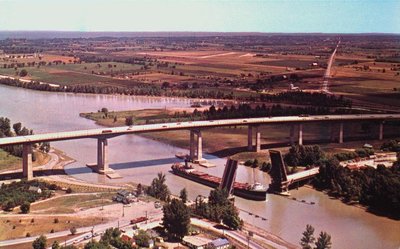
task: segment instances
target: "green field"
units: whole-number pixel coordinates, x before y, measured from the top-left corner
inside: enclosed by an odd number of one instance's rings
[[[11,170],[20,168],[21,160],[21,158],[16,157],[1,149],[0,150],[0,171],[7,170]]]
[[[68,213],[73,213],[79,210],[92,208],[112,203],[111,197],[116,193],[102,193],[100,194],[71,195],[69,197],[68,195],[44,201],[37,204],[32,204],[30,212],[35,213],[55,214]]]

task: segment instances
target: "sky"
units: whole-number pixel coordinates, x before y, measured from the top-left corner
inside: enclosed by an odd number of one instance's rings
[[[354,33],[400,33],[400,0],[276,0],[272,1],[268,0],[204,0],[200,1],[188,0],[59,0],[0,0],[0,30],[6,31],[23,30],[43,31],[47,30],[68,31],[196,31],[223,32],[293,32]]]

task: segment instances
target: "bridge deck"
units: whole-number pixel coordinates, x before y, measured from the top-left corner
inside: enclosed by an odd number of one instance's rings
[[[93,138],[110,137],[134,133],[140,133],[160,131],[177,130],[219,127],[225,126],[248,125],[255,125],[283,123],[295,123],[318,122],[330,122],[370,120],[380,121],[389,120],[400,120],[400,114],[360,114],[358,115],[334,115],[298,116],[271,117],[259,118],[234,119],[222,120],[198,121],[188,122],[168,123],[158,124],[127,126],[111,128],[96,129],[61,132],[24,136],[1,138],[0,141],[0,146],[30,143],[46,142],[86,138]]]
[[[304,179],[310,178],[318,174],[319,172],[319,167],[318,167],[303,171],[293,174],[287,176],[288,183],[289,182],[296,182],[302,180],[306,180]]]

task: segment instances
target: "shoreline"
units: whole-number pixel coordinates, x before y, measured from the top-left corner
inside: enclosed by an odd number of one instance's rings
[[[194,98],[186,97],[172,96],[168,96],[160,95],[162,96],[146,95],[130,95],[126,94],[110,93],[109,94],[105,93],[94,93],[76,92],[54,91],[43,90],[28,88],[0,83],[0,85],[19,88],[28,90],[44,92],[51,93],[61,93],[74,95],[78,94],[94,96],[115,96],[136,97],[142,97],[158,99],[163,98],[173,99],[186,100],[190,101],[193,100],[192,102],[211,101],[232,102],[241,102],[241,101],[233,99],[224,99],[202,98]],[[0,73],[0,79],[6,79],[8,78],[13,80],[17,80],[21,81],[22,80],[21,79],[6,75],[1,75]],[[53,83],[49,83],[38,81],[40,82],[48,85]],[[32,81],[26,82],[28,81],[22,81],[22,82],[26,83],[30,83]]]

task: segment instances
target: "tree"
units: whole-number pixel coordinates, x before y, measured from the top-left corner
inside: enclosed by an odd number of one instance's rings
[[[161,172],[159,172],[156,178],[154,178],[149,188],[148,189],[148,194],[152,196],[161,200],[165,201],[169,198],[170,192],[167,185],[165,184],[166,180],[166,175]]]
[[[46,249],[47,247],[47,238],[43,235],[41,235],[41,236],[33,241],[32,245],[33,249]]]
[[[185,203],[187,202],[187,192],[186,188],[183,188],[180,192],[180,198],[184,204]]]
[[[93,240],[89,242],[84,246],[84,249],[108,249],[112,248],[107,244],[103,243],[101,243]]]
[[[181,239],[188,234],[190,222],[190,213],[189,209],[181,200],[174,199],[168,204],[164,205],[163,212],[164,216],[163,217],[163,225],[167,232],[174,237]]]
[[[136,192],[137,196],[141,196],[143,192],[143,186],[141,184],[140,182],[137,186],[137,194]]]
[[[322,231],[319,236],[316,243],[315,244],[315,249],[330,249],[332,245],[331,240],[331,236],[327,233]]]
[[[138,246],[143,247],[148,247],[149,245],[148,246],[148,242],[150,238],[150,237],[144,230],[140,229],[138,232],[138,233],[135,237],[135,241]]]
[[[313,244],[315,240],[314,235],[313,235],[315,230],[311,225],[307,224],[306,226],[306,230],[303,232],[303,236],[301,239],[300,245],[301,245],[303,249],[311,249],[312,247],[311,245]]]
[[[61,249],[61,248],[58,241],[54,241],[52,245],[52,249]]]
[[[70,228],[70,231],[71,235],[75,235],[77,233],[77,229],[75,227],[71,227],[73,228]]]
[[[225,225],[234,230],[240,229],[242,227],[243,223],[243,221],[239,218],[239,214],[237,210],[232,203],[230,203],[222,215],[222,220]]]
[[[22,69],[19,74],[20,77],[24,77],[28,75],[28,74],[27,70],[23,69]]]
[[[4,211],[12,211],[13,209],[16,205],[13,199],[9,200],[4,203],[3,203],[2,207]]]
[[[28,202],[24,202],[20,207],[21,212],[24,214],[25,214],[29,213],[30,209],[30,203]]]
[[[125,120],[125,124],[128,126],[132,126],[134,122],[133,121],[133,116],[128,116],[130,117],[126,117]]]
[[[20,122],[18,123],[13,124],[13,128],[16,135],[19,135],[22,127],[22,125]]]
[[[44,142],[40,144],[39,150],[45,153],[48,153],[50,150],[50,143],[48,142]]]

